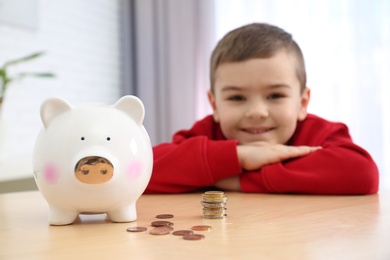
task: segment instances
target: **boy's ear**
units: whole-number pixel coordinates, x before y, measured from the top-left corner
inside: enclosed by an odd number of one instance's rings
[[[300,108],[298,116],[298,121],[302,121],[306,118],[307,114],[308,105],[310,100],[310,89],[306,87],[301,96]]]
[[[219,118],[217,109],[216,104],[215,97],[213,93],[209,90],[207,94],[208,94],[208,99],[211,106],[213,110],[213,116],[215,121],[218,122],[219,122]]]

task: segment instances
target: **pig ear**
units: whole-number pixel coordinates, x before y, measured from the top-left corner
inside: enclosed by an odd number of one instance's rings
[[[63,113],[73,108],[72,107],[72,106],[64,100],[59,98],[50,98],[43,102],[41,106],[40,111],[41,119],[43,123],[45,128],[47,128],[50,123],[53,119],[54,118]]]
[[[138,125],[142,125],[145,113],[144,105],[140,99],[136,97],[131,95],[126,95],[128,96],[124,96],[117,101],[113,106],[115,108],[125,113],[133,119],[135,120]]]

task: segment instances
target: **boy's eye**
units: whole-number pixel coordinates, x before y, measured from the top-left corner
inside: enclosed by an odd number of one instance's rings
[[[246,99],[242,96],[238,95],[233,95],[235,96],[231,96],[227,98],[227,100],[232,101],[242,101]]]
[[[266,98],[269,99],[277,99],[285,97],[286,96],[280,93],[273,93],[271,94]]]

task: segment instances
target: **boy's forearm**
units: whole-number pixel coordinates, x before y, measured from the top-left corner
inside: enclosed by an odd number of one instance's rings
[[[242,172],[235,151],[236,141],[211,141],[204,137],[195,137],[179,144],[164,144],[153,147],[154,157],[154,165],[151,179],[145,192],[148,193],[179,193],[192,191],[201,188],[214,185],[215,181],[238,174]]]
[[[281,163],[265,166],[259,171],[247,172],[241,175],[241,187],[243,192],[288,193],[314,194],[333,195],[355,195],[372,194],[378,192],[378,170],[375,163],[369,155],[363,150],[350,143],[347,147],[332,147],[324,148],[307,156],[294,159]]]
[[[260,143],[255,143],[237,146],[237,155],[241,165],[242,169],[249,171],[260,170],[263,166],[271,164],[280,162],[284,160],[305,156],[322,148],[318,146],[291,146],[279,144],[274,144],[262,143],[258,142]]]

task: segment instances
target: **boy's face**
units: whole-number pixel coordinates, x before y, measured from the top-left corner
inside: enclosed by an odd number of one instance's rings
[[[310,96],[310,90],[306,88],[302,94],[300,90],[300,83],[296,75],[295,61],[286,51],[282,51],[269,58],[257,58],[239,62],[223,63],[216,68],[214,87],[214,94],[208,92],[209,100],[214,112],[214,120],[220,123],[223,133],[227,139],[237,139],[240,145],[256,142],[265,142],[271,144],[286,144],[295,132],[297,122],[305,119]]]

